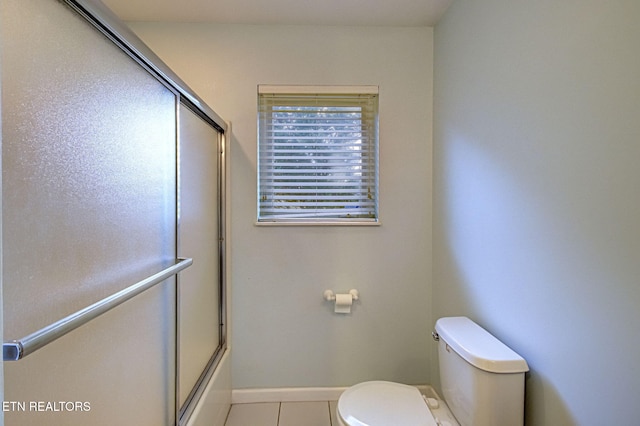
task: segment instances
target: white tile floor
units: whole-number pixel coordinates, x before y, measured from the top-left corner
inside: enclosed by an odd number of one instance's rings
[[[320,402],[289,402],[233,404],[228,414],[225,426],[339,426],[336,417],[336,411],[337,401],[322,401]],[[419,386],[420,392],[430,400],[436,399],[436,404],[429,403],[433,415],[440,424],[448,424],[452,426],[460,426],[445,402],[430,385]]]
[[[323,401],[321,402],[298,402],[266,403],[238,404],[232,405],[224,426],[338,426],[335,416],[336,401]]]

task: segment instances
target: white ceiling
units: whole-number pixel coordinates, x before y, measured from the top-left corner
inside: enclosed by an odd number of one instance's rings
[[[210,22],[219,23],[305,25],[406,26],[433,26],[442,16],[453,0],[101,0],[124,21]]]

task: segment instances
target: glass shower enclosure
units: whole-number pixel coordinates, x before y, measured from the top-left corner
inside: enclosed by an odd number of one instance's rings
[[[4,397],[3,412],[5,425],[184,425],[226,347],[224,277],[224,149],[226,124],[98,1],[0,0],[2,149],[1,280],[2,292]]]

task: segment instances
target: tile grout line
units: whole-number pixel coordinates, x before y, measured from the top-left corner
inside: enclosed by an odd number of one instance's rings
[[[280,424],[280,420],[282,405],[282,404],[280,401],[278,408],[278,415],[277,422],[276,426],[279,426]]]

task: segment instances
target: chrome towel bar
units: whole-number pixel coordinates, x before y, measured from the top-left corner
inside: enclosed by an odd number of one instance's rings
[[[97,317],[183,270],[192,265],[193,261],[190,257],[185,259],[178,259],[177,263],[145,279],[122,290],[68,316],[21,339],[3,343],[3,361],[17,361]]]

